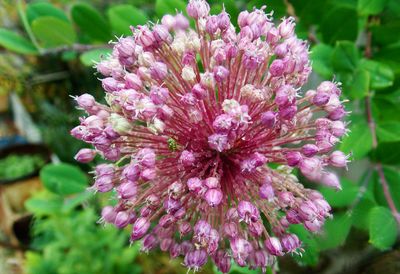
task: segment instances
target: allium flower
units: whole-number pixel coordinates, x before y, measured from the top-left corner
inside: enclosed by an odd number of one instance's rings
[[[143,239],[142,250],[147,252],[159,246],[161,250],[169,252],[172,258],[183,256],[186,267],[197,271],[211,258],[222,272],[229,272],[232,258],[238,265],[265,270],[280,255],[301,251],[301,244],[297,236],[288,232],[289,224],[302,224],[311,232],[319,231],[332,210],[319,192],[304,187],[291,172],[296,168],[310,181],[340,189],[340,181],[327,167],[346,167],[347,156],[339,151],[330,151],[346,132],[345,124],[339,120],[347,115],[339,98],[341,92],[337,83],[325,81],[314,90],[300,90],[311,72],[307,44],[295,36],[293,18],[285,18],[276,26],[264,8],[241,12],[238,19],[239,33],[231,23],[229,15],[224,11],[217,15],[211,15],[209,6],[204,0],[190,0],[186,11],[194,20],[195,30],[190,28],[188,19],[181,14],[164,16],[159,24],[134,27],[132,36],[119,39],[108,59],[97,64],[97,70],[101,74],[107,105],[99,104],[88,94],[76,98],[78,104],[89,116],[81,119],[81,124],[71,131],[72,135],[94,146],[95,151],[86,149],[79,152],[75,159],[85,162],[92,160],[97,153],[111,163],[96,166],[93,189],[99,192],[113,192],[118,200],[118,205],[104,207],[101,220],[120,228],[132,225],[131,241]]]

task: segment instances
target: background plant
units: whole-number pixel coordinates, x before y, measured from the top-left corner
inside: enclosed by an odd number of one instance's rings
[[[400,77],[400,36],[400,2],[396,0],[328,0],[323,1],[301,0],[264,0],[240,1],[226,0],[224,5],[233,18],[244,8],[260,7],[265,4],[274,11],[274,18],[290,15],[296,17],[298,37],[309,39],[314,72],[311,82],[334,78],[343,84],[343,99],[349,99],[346,108],[352,111],[349,118],[351,133],[340,145],[340,149],[352,154],[353,163],[349,166],[349,171],[342,174],[343,191],[338,193],[325,189],[321,190],[334,208],[334,218],[325,225],[325,233],[317,237],[312,237],[298,226],[293,228],[302,238],[306,245],[306,252],[302,258],[297,258],[302,265],[320,266],[325,259],[335,257],[334,249],[344,245],[350,254],[369,252],[368,243],[378,250],[389,250],[398,240],[398,226],[400,202],[400,177],[399,173],[400,155]],[[72,162],[72,156],[80,146],[66,133],[77,118],[68,95],[90,91],[96,96],[100,90],[90,65],[101,55],[110,51],[107,42],[115,36],[125,35],[130,25],[145,23],[149,18],[155,21],[165,13],[172,12],[185,6],[184,0],[132,1],[115,1],[111,4],[105,1],[87,1],[17,2],[16,6],[13,1],[5,2],[2,8],[4,26],[0,30],[0,44],[4,49],[1,53],[1,77],[10,89],[19,90],[28,106],[43,130],[45,139],[63,160]],[[213,12],[222,9],[221,1],[210,1]]]

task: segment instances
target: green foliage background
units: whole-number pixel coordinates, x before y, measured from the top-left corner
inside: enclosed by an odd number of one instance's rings
[[[293,257],[299,264],[310,268],[295,268],[298,274],[305,269],[317,272],[323,261],[335,250],[357,253],[371,245],[375,251],[392,249],[398,238],[398,225],[393,213],[400,205],[400,0],[287,0],[217,1],[210,1],[213,13],[220,12],[223,1],[227,11],[235,18],[241,10],[267,5],[267,10],[274,10],[274,17],[295,16],[297,24],[296,33],[300,37],[309,41],[314,73],[310,80],[310,88],[323,79],[341,81],[346,107],[351,113],[348,119],[350,132],[340,145],[340,149],[352,155],[349,171],[342,174],[343,191],[337,192],[324,188],[320,189],[334,208],[334,218],[328,221],[322,234],[312,236],[303,227],[293,226],[292,230],[301,236],[306,250],[302,257]],[[2,8],[3,25],[0,29],[0,76],[8,85],[2,85],[0,92],[19,91],[42,130],[45,140],[64,162],[72,162],[72,157],[81,145],[68,135],[68,131],[76,121],[77,114],[69,96],[89,91],[100,100],[101,90],[91,67],[101,56],[110,52],[108,41],[130,33],[129,26],[158,20],[166,13],[174,13],[185,8],[184,0],[173,0],[77,1],[4,1]],[[86,175],[76,166],[63,164],[44,168],[41,177],[48,191],[28,201],[27,206],[37,218],[34,230],[36,252],[29,253],[27,266],[31,273],[137,273],[149,271],[145,259],[136,256],[138,247],[128,249],[123,239],[127,233],[108,228],[103,230],[94,223],[102,201],[96,200],[84,192],[88,182]],[[166,274],[185,271],[168,261],[165,265],[172,266]],[[232,273],[253,273],[235,268]],[[394,205],[387,205],[391,198]],[[80,166],[84,170],[88,170],[88,166]],[[206,271],[213,272],[210,266]],[[385,194],[383,187],[388,188]]]

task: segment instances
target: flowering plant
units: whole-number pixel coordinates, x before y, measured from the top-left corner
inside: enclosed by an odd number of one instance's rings
[[[314,90],[301,90],[311,72],[307,44],[295,36],[293,18],[285,18],[276,26],[270,14],[265,14],[265,8],[241,12],[238,18],[239,30],[237,34],[226,11],[211,16],[209,6],[205,0],[189,0],[186,13],[194,20],[195,29],[191,28],[189,20],[182,14],[165,15],[159,24],[132,27],[133,36],[121,38],[115,44],[111,55],[97,64],[97,71],[105,77],[101,79],[107,105],[98,103],[91,95],[85,94],[76,98],[79,107],[89,114],[70,133],[75,137],[93,145],[95,149],[81,149],[75,158],[82,163],[91,162],[98,153],[111,163],[96,166],[93,190],[100,192],[114,192],[118,200],[117,205],[103,208],[101,220],[122,229],[132,223],[131,241],[143,240],[142,251],[148,251],[159,246],[161,250],[169,252],[172,258],[183,255],[185,267],[196,271],[204,265],[210,257],[221,272],[229,272],[232,258],[238,265],[265,270],[267,266],[273,265],[277,256],[301,251],[301,242],[297,236],[288,232],[289,224],[303,224],[308,231],[318,232],[330,214],[330,206],[319,192],[303,187],[293,171],[297,168],[309,181],[340,189],[340,181],[328,167],[346,167],[347,156],[340,151],[332,151],[334,146],[346,132],[345,124],[341,120],[346,114],[339,98],[341,92],[338,83],[324,81]]]

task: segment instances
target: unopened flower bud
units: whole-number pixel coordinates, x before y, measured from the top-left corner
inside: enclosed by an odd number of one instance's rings
[[[82,163],[88,163],[92,161],[96,155],[98,153],[94,150],[85,148],[80,150],[79,151],[75,156],[74,159]]]

